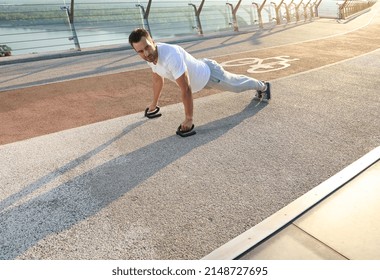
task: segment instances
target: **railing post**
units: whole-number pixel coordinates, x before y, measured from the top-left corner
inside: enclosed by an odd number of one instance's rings
[[[197,31],[198,29],[198,33],[199,35],[203,35],[203,31],[200,19],[200,14],[203,8],[203,7],[205,0],[202,0],[202,1],[198,9],[195,4],[189,3],[188,5],[193,7],[195,12],[196,26]]]
[[[72,33],[72,37],[69,37],[69,40],[73,40],[75,45],[76,49],[80,51],[81,49],[75,27],[74,22],[74,0],[71,0],[71,2],[70,7],[66,6],[60,7],[62,8],[60,9],[65,11],[68,18],[68,21],[70,29]]]
[[[315,6],[317,1],[315,1],[311,3],[310,8],[311,17],[315,17],[316,15],[315,10]]]
[[[294,0],[290,0],[292,1],[288,4],[284,3],[286,11],[286,16],[288,24],[290,21],[291,23],[291,17],[290,10],[289,6],[290,8],[292,4],[293,4]]]
[[[233,19],[233,23],[234,31],[239,31],[237,17],[236,15],[240,5],[242,1],[243,0],[239,0],[238,4],[237,2],[235,9],[233,6],[233,4],[227,2],[226,5],[230,6],[232,14]]]
[[[275,9],[276,17],[276,21],[278,25],[281,24],[280,10],[282,3],[283,5],[284,0],[281,0],[280,4],[277,7],[276,3],[272,2],[270,3],[274,5]]]
[[[339,5],[339,19],[343,19],[343,21],[346,17],[345,9],[347,4],[348,2],[349,4],[349,0],[345,0],[345,2],[343,4]]]
[[[263,24],[262,20],[261,11],[259,5],[257,3],[253,2],[252,5],[254,5],[256,7],[258,18],[259,28],[263,28]]]
[[[296,18],[297,22],[300,20],[299,11],[300,6],[303,4],[303,0],[301,0],[298,4],[297,6],[296,4]]]
[[[262,28],[263,28],[263,24],[262,15],[261,13],[267,0],[264,0],[261,5],[260,7],[257,3],[253,2],[252,4],[256,6],[258,13],[259,23],[259,27]]]
[[[307,14],[307,10],[309,5],[311,1],[312,0],[310,0],[307,2],[308,3],[304,5],[304,14],[305,22],[308,17]]]
[[[233,6],[232,4],[227,2],[226,5],[230,7],[232,16],[232,23],[234,30],[234,31],[238,31],[237,20],[235,16],[234,15],[233,10]],[[230,24],[231,26],[231,23]]]
[[[322,0],[316,0],[315,4],[314,2],[315,16],[318,17],[319,17],[319,13],[318,10],[320,3],[321,5]]]
[[[140,4],[136,4],[136,7],[139,7],[141,12],[142,18],[142,22],[143,28],[147,30],[152,37],[152,35],[148,19],[150,11],[152,0],[149,0],[148,4],[147,5],[147,9],[145,10],[144,6]]]
[[[71,0],[70,11],[69,19],[71,24],[75,23],[74,22],[74,5],[75,7],[74,2],[74,0]]]

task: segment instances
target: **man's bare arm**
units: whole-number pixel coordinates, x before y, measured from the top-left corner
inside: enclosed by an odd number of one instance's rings
[[[182,130],[186,131],[187,130],[191,129],[193,122],[193,99],[192,92],[190,84],[190,82],[187,71],[184,74],[179,77],[176,81],[181,91],[182,101],[184,106],[185,114],[185,120],[181,125]]]
[[[158,101],[161,94],[164,83],[164,78],[159,75],[158,74],[153,72],[152,74],[153,90],[153,100],[150,106],[149,107],[149,111],[153,111],[158,105]]]

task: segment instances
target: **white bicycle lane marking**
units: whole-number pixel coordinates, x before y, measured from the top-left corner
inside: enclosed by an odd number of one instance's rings
[[[234,60],[226,61],[220,64],[224,67],[237,67],[244,66],[248,65],[249,67],[247,70],[248,73],[262,73],[281,70],[292,65],[288,62],[294,61],[301,60],[297,58],[290,59],[290,56],[278,56],[276,57],[271,57],[262,59],[258,58],[243,58]]]

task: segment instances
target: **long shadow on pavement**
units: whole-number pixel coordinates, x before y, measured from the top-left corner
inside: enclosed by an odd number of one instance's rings
[[[207,144],[223,135],[246,119],[251,117],[265,107],[267,103],[259,103],[253,100],[244,110],[234,115],[197,127],[198,135],[183,139],[175,135],[171,136],[148,145],[128,154],[122,155],[67,182],[50,191],[30,200],[19,206],[5,210],[0,215],[0,259],[14,259],[41,240],[53,233],[58,233],[70,228],[79,222],[95,214],[105,207],[167,166],[190,152],[195,148]],[[28,186],[19,196],[29,193],[45,184],[53,178],[73,168],[109,145],[114,138],[93,151]],[[12,201],[2,202],[4,207],[17,198],[13,197]],[[131,129],[127,129],[116,138],[121,137]]]
[[[73,169],[82,164],[89,159],[104,150],[109,146],[118,140],[123,137],[136,128],[147,121],[145,120],[130,125],[126,128],[118,135],[94,149],[81,156],[50,173],[42,177],[38,180],[29,185],[20,191],[8,197],[0,202],[0,212],[30,194],[67,172]]]

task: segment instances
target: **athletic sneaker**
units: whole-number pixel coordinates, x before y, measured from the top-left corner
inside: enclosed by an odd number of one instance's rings
[[[265,91],[257,90],[256,98],[261,99],[263,99],[270,100],[271,98],[270,83],[268,82],[264,82],[266,85],[267,86]]]

